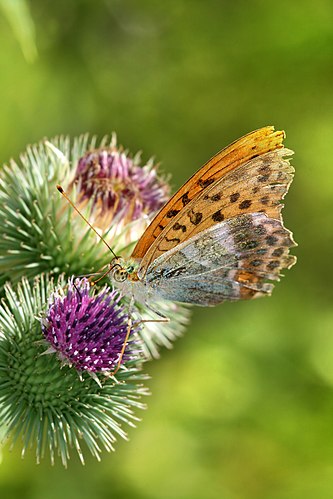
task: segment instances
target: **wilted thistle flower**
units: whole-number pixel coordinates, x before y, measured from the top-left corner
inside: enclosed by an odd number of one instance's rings
[[[79,371],[86,371],[90,373],[102,372],[112,374],[116,369],[119,363],[129,358],[129,354],[121,352],[128,342],[129,335],[133,336],[138,327],[132,327],[131,320],[119,303],[121,295],[116,291],[111,292],[109,288],[105,287],[97,293],[90,293],[90,285],[87,279],[76,280],[75,285],[72,279],[64,292],[61,287],[52,295],[45,319],[42,322],[42,332],[51,346],[47,353],[57,352],[63,362],[75,367]],[[136,356],[138,361],[138,350],[136,350]]]
[[[149,217],[160,209],[167,201],[170,190],[169,185],[157,175],[157,171],[152,159],[141,167],[139,154],[132,158],[121,148],[117,147],[115,135],[113,135],[111,145],[107,147],[101,147],[89,151],[78,161],[73,182],[77,186],[78,196],[78,201],[81,205],[90,200],[95,224],[103,229],[107,228],[114,220],[124,228],[131,222]]]
[[[102,373],[94,373],[100,379],[98,384],[87,372],[81,371],[82,382],[75,368],[63,364],[56,355],[44,355],[47,347],[46,342],[43,338],[41,320],[35,317],[43,311],[45,315],[49,295],[55,294],[55,287],[52,282],[42,276],[31,286],[25,278],[14,293],[11,285],[6,285],[5,290],[6,297],[0,308],[0,411],[1,433],[13,443],[21,441],[23,456],[29,448],[35,450],[37,462],[48,452],[53,463],[58,455],[63,464],[67,464],[72,448],[76,450],[82,462],[87,448],[98,460],[103,449],[113,450],[117,435],[126,439],[125,424],[133,426],[137,419],[133,410],[145,408],[139,399],[148,393],[141,383],[147,377],[140,373],[140,364],[127,357],[118,372],[116,378],[105,377]],[[97,308],[101,306],[101,293],[97,298]],[[88,296],[84,288],[82,293],[87,301]]]

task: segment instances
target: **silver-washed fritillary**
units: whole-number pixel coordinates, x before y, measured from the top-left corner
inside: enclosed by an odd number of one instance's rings
[[[294,170],[287,158],[294,153],[283,146],[284,131],[274,131],[274,127],[268,126],[248,134],[233,143],[215,155],[183,185],[158,213],[140,238],[129,261],[116,257],[110,264],[109,273],[112,280],[122,292],[149,306],[160,299],[164,299],[204,306],[212,306],[227,300],[248,299],[271,294],[273,287],[272,281],[278,281],[282,269],[289,268],[296,262],[296,257],[289,254],[289,248],[295,245],[291,232],[284,227],[281,212],[283,205],[281,201],[287,192],[293,177]]]

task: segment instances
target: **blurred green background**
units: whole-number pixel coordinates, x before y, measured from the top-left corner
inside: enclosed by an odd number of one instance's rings
[[[160,499],[327,499],[333,497],[333,312],[332,308],[333,110],[333,3],[329,0],[278,1],[216,1],[88,0],[35,0],[25,4],[22,0],[0,0],[0,163],[16,158],[28,143],[59,134],[77,135],[86,131],[102,135],[117,130],[119,141],[134,152],[143,148],[145,158],[155,154],[165,172],[172,173],[175,188],[217,151],[246,132],[268,124],[287,130],[286,146],[295,150],[296,177],[287,198],[284,216],[287,227],[294,230],[298,263],[286,276],[269,299],[222,305],[214,309],[196,309],[186,336],[177,342],[173,351],[164,351],[160,360],[146,366],[152,376],[149,408],[138,428],[130,431],[130,443],[119,442],[116,454],[104,455],[101,464],[89,458],[84,469],[74,457],[68,470],[46,463],[36,466],[32,455],[22,461],[17,450],[4,452],[0,473],[0,499],[107,498]]]

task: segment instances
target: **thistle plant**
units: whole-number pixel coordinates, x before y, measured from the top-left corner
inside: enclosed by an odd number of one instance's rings
[[[140,155],[132,156],[116,144],[115,135],[98,143],[96,138],[85,135],[71,141],[68,137],[61,137],[29,147],[18,162],[12,161],[0,173],[0,290],[3,299],[0,308],[0,434],[13,443],[21,442],[23,456],[29,448],[34,448],[38,462],[48,453],[53,463],[58,455],[65,466],[75,448],[83,463],[86,450],[99,459],[103,449],[112,451],[117,437],[126,438],[125,425],[134,425],[138,419],[137,411],[143,408],[142,396],[149,393],[143,384],[146,377],[142,372],[144,361],[158,357],[161,346],[170,347],[186,326],[190,314],[187,308],[168,301],[159,303],[159,311],[171,319],[169,323],[147,322],[156,319],[150,310],[111,289],[104,279],[92,288],[86,276],[98,272],[108,264],[112,256],[104,243],[76,213],[55,188],[60,182],[69,194],[72,201],[117,254],[128,256],[154,214],[166,201],[169,191],[168,183],[158,173],[152,159],[142,166]]]

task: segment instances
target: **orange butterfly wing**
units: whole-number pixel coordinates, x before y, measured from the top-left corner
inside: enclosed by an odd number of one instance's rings
[[[285,136],[284,131],[274,131],[274,126],[268,126],[252,132],[237,140],[222,150],[213,157],[188,180],[172,197],[158,213],[139,240],[132,254],[133,258],[143,258],[161,233],[166,234],[165,229],[171,227],[175,224],[175,217],[195,198],[212,184],[224,177],[227,173],[235,170],[249,161],[266,153],[283,147],[283,140]],[[155,258],[165,250],[157,251],[154,244],[155,250],[154,255],[150,256],[149,261]],[[181,242],[191,237],[189,234],[182,234]],[[145,261],[145,268],[150,262]]]

